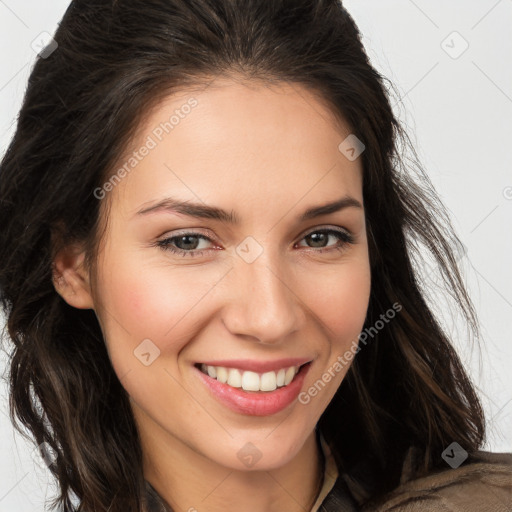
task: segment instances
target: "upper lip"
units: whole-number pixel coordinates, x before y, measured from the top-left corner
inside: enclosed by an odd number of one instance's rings
[[[232,360],[203,361],[198,364],[204,364],[210,366],[234,368],[246,371],[252,371],[256,373],[262,373],[284,369],[294,366],[300,366],[311,361],[311,359],[305,358],[286,358],[272,361],[261,361],[244,359]]]

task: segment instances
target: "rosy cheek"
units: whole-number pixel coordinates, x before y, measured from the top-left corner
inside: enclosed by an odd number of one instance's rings
[[[316,292],[309,295],[314,297],[310,303],[319,318],[328,328],[329,337],[335,335],[341,344],[345,344],[348,336],[357,335],[361,329],[366,315],[370,290],[370,277],[369,272],[365,266],[352,266],[345,271],[335,273],[318,287]]]
[[[119,352],[123,350],[130,352],[145,339],[150,339],[157,345],[163,355],[178,352],[187,341],[185,333],[187,326],[199,317],[207,315],[204,308],[208,306],[208,300],[201,300],[208,292],[208,279],[194,279],[192,275],[178,270],[163,269],[141,270],[141,265],[127,263],[123,265],[118,264],[110,277],[108,287],[104,287],[106,303],[116,322],[110,322],[109,326],[117,335],[112,341]]]
[[[146,277],[134,276],[130,279],[125,276],[130,274],[124,274],[119,280],[112,298],[119,320],[131,335],[135,338],[160,338],[166,331],[172,327],[173,319],[178,315],[181,307],[179,298],[179,294],[174,294],[162,283]]]

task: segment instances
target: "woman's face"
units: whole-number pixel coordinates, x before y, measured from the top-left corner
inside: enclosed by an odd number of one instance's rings
[[[150,114],[125,160],[119,162],[117,178],[105,186],[111,202],[108,225],[99,254],[91,295],[115,372],[129,395],[137,423],[144,437],[158,439],[161,447],[180,444],[225,467],[244,469],[251,467],[247,458],[258,459],[257,469],[274,469],[293,459],[311,433],[351,365],[345,353],[353,349],[364,322],[370,293],[370,275],[362,191],[362,163],[337,148],[351,132],[338,126],[326,106],[304,88],[284,84],[270,88],[253,82],[251,86],[227,80],[217,81],[203,91],[174,94]],[[320,208],[341,201],[336,208]]]

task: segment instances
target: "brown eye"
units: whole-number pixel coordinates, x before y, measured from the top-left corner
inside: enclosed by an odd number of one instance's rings
[[[345,231],[330,229],[325,229],[321,230],[318,230],[311,232],[302,239],[308,242],[308,247],[313,248],[324,248],[328,249],[332,248],[334,249],[339,248],[354,242],[354,237]],[[340,242],[336,245],[328,245],[331,238],[337,239]]]

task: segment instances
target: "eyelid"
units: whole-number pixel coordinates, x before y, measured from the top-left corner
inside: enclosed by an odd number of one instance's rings
[[[212,236],[206,235],[200,231],[196,231],[192,229],[185,229],[178,232],[167,233],[161,236],[151,245],[154,246],[164,247],[171,244],[165,243],[177,238],[183,236],[193,236],[203,240],[206,240],[214,245],[218,246]],[[213,247],[205,249],[196,249],[188,251],[178,248],[173,248],[178,251],[186,252],[192,254],[201,252],[205,250],[210,250],[215,248]]]
[[[156,244],[163,241],[176,238],[182,236],[190,235],[191,236],[196,236],[203,239],[207,239],[209,241],[213,244],[221,245],[216,241],[215,235],[214,237],[209,231],[206,233],[202,231],[202,228],[186,228],[175,231],[166,231],[156,239]]]
[[[185,228],[175,231],[170,232],[165,232],[163,235],[159,236],[157,242],[172,238],[178,237],[184,235],[190,235],[203,237],[214,243],[215,243],[215,237],[210,234],[210,231],[206,234],[200,230],[203,228]],[[354,235],[352,231],[346,228],[341,226],[327,225],[321,225],[312,227],[307,230],[300,235],[299,242],[303,238],[314,232],[332,229],[333,231],[344,232],[352,237]]]
[[[354,236],[353,235],[352,231],[344,227],[331,225],[320,225],[322,226],[317,226],[307,230],[301,235],[301,239],[307,236],[312,233],[319,231],[323,231],[328,230],[336,231],[341,233],[345,233],[349,235]]]
[[[183,228],[176,230],[166,231],[161,235],[157,238],[171,238],[183,235],[187,235],[191,234],[204,236],[210,238],[214,238],[211,231],[203,228]]]

